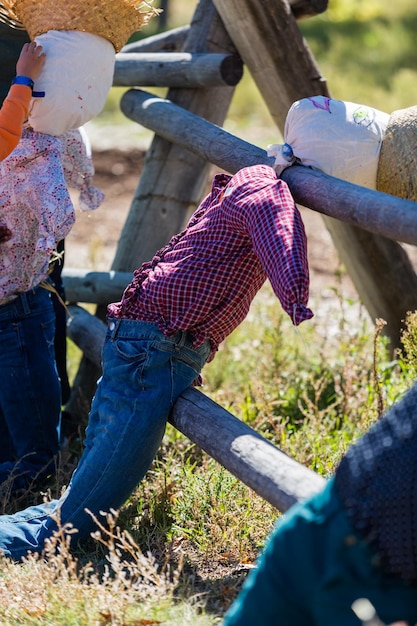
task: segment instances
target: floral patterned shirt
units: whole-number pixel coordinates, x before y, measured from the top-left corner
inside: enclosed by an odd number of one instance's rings
[[[85,209],[98,207],[104,195],[89,184],[93,172],[91,158],[87,152],[81,132],[77,130],[59,137],[38,133],[26,127],[17,148],[0,164],[0,226],[11,233],[11,238],[0,244],[0,305],[10,301],[18,294],[34,288],[47,277],[50,261],[58,242],[67,235],[75,221],[75,212],[68,190],[68,184],[80,189],[80,206]]]

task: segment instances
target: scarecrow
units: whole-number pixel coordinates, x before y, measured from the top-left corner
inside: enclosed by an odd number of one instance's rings
[[[268,155],[276,158],[274,166],[279,175],[285,168],[297,163],[322,171],[329,175],[369,188],[417,202],[417,183],[414,169],[415,155],[417,147],[416,126],[417,107],[394,111],[391,115],[365,105],[342,101],[323,96],[314,96],[294,102],[288,112],[284,129],[284,144],[273,144],[268,147]]]

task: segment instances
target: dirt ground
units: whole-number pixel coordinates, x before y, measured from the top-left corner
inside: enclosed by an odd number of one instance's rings
[[[65,264],[66,268],[85,268],[103,271],[110,269],[117,247],[119,236],[130,207],[132,199],[143,165],[145,154],[143,150],[133,148],[125,149],[92,149],[96,174],[93,183],[106,194],[105,202],[94,212],[83,213],[77,209],[77,221],[66,241],[66,255]],[[336,305],[336,290],[341,289],[344,298],[356,299],[355,289],[347,275],[342,276],[340,286],[334,274],[341,268],[335,247],[320,215],[303,207],[301,211],[307,234],[310,272],[310,284],[311,302],[316,302],[315,311],[316,315],[326,317],[330,306]],[[217,171],[213,168],[212,175]]]

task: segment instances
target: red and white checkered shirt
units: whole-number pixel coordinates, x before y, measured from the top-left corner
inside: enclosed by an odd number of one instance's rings
[[[133,280],[124,292],[121,302],[110,304],[108,308],[109,317],[155,322],[162,332],[169,336],[180,330],[192,332],[195,347],[209,339],[213,349],[210,360],[221,342],[243,321],[256,294],[267,278],[282,306],[296,325],[312,317],[314,313],[307,307],[309,292],[309,276],[306,238],[302,219],[286,184],[278,178],[273,168],[266,165],[256,165],[242,169],[233,176],[222,174],[215,175],[211,192],[202,202],[191,218],[185,230],[178,234],[148,262],[135,271]]]

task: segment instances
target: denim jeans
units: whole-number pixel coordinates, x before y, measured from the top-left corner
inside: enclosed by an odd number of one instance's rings
[[[384,575],[381,564],[369,547],[355,532],[345,513],[335,489],[334,480],[330,479],[325,489],[305,502],[296,504],[279,520],[275,529],[268,541],[257,568],[251,571],[237,599],[226,614],[223,626],[271,626],[360,626],[361,622],[351,608],[353,602],[360,598],[367,598],[374,606],[380,619],[387,624],[401,620],[413,624],[417,623],[417,590],[400,579]]]
[[[0,484],[7,480],[7,489],[11,491],[25,487],[34,480],[41,480],[52,470],[55,463],[54,458],[59,449],[59,430],[61,406],[61,396],[59,379],[55,363],[54,341],[55,323],[55,315],[49,291],[40,286],[33,290],[22,294],[0,307]]]
[[[192,338],[189,333],[180,331],[172,337],[164,336],[153,323],[110,319],[103,351],[103,373],[93,400],[86,432],[85,449],[68,487],[60,500],[32,507],[14,515],[0,516],[0,548],[6,555],[18,560],[29,551],[41,552],[45,541],[57,527],[52,515],[58,510],[61,524],[70,524],[78,530],[77,539],[85,539],[96,527],[86,508],[103,522],[100,512],[120,508],[129,497],[150,466],[160,445],[171,409],[178,397],[197,378],[212,349],[208,341],[196,349],[192,347]]]

